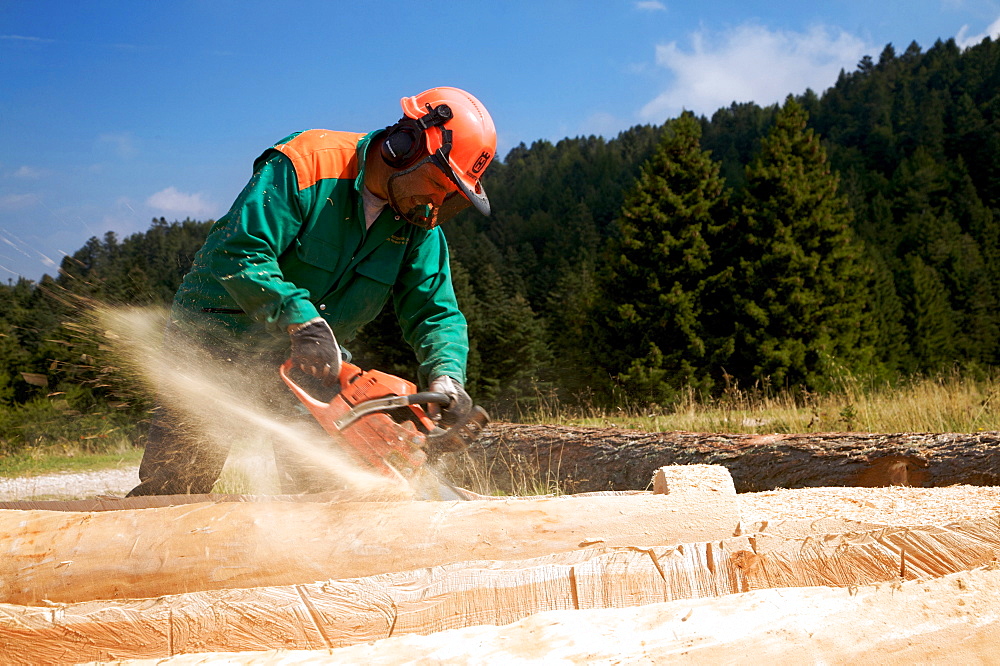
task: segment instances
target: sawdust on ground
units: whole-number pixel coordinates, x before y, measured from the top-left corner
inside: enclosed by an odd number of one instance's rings
[[[936,488],[920,488],[897,486],[875,488],[837,487],[795,489],[783,489],[738,495],[741,517],[746,522],[810,519],[833,517],[862,522],[895,525],[946,525],[957,521],[981,518],[1000,513],[1000,487],[955,485]]]

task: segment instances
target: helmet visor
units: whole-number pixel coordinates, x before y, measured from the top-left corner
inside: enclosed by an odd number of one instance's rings
[[[456,176],[454,180],[471,204],[475,206],[478,211],[484,215],[488,216],[492,213],[489,201],[481,182],[477,180],[470,184],[467,178]],[[451,173],[456,173],[453,169]]]
[[[388,181],[389,202],[395,212],[411,223],[426,229],[431,229],[443,223],[471,204],[459,189],[457,185],[441,167],[433,156],[429,156],[407,169],[393,174]]]

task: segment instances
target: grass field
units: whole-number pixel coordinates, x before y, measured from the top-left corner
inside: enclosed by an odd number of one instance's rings
[[[731,390],[720,398],[705,401],[689,396],[668,410],[653,404],[629,410],[567,409],[552,401],[540,399],[532,409],[518,412],[518,419],[527,422],[612,426],[645,430],[741,433],[789,433],[854,431],[885,433],[908,432],[971,432],[1000,430],[1000,413],[997,408],[1000,397],[1000,378],[965,378],[957,372],[935,378],[913,380],[898,386],[874,386],[852,379],[842,382],[838,390],[825,394],[781,392],[773,394],[752,390]]]
[[[64,447],[56,448],[39,449],[0,458],[0,477],[11,477],[34,476],[57,472],[81,472],[137,465],[142,458],[142,449],[130,446],[104,452],[92,453],[68,450]]]
[[[701,401],[691,396],[670,409],[648,404],[636,409],[603,410],[565,406],[544,396],[532,401],[531,406],[513,410],[511,419],[527,423],[552,423],[629,428],[656,431],[680,431],[742,433],[846,432],[959,432],[1000,431],[1000,414],[996,408],[1000,395],[1000,380],[994,377],[972,378],[953,373],[936,378],[915,380],[896,387],[867,385],[857,380],[843,381],[839,390],[825,394],[780,392],[773,394],[750,390],[733,390],[716,399]],[[27,412],[14,416],[0,412],[0,452],[0,477],[34,475],[57,471],[79,471],[137,464],[141,456],[141,448],[132,444],[138,418],[129,423],[123,415],[69,413],[35,404]]]

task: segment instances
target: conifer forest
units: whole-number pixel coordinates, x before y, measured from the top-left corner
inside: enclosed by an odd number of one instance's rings
[[[1000,363],[1000,45],[988,39],[963,51],[953,40],[898,50],[890,45],[839,76],[826,91],[790,95],[779,105],[733,104],[705,118],[686,113],[657,125],[635,126],[610,139],[593,136],[518,145],[493,163],[484,178],[494,212],[489,218],[466,211],[444,227],[450,246],[455,286],[470,328],[469,393],[489,408],[543,393],[571,402],[668,406],[685,392],[710,397],[736,385],[823,392],[843,373],[884,381],[951,370],[988,371]],[[0,284],[0,405],[12,408],[59,391],[96,403],[120,400],[100,341],[84,332],[87,303],[167,305],[212,222],[159,220],[139,235],[95,237],[63,261],[58,275]],[[416,366],[389,308],[346,345],[362,365],[412,378]]]

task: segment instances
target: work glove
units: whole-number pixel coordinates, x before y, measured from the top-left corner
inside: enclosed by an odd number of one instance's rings
[[[473,405],[472,400],[460,382],[448,376],[439,376],[432,380],[429,387],[430,392],[437,392],[445,394],[452,400],[448,406],[429,405],[429,410],[432,417],[439,418],[442,426],[448,427],[464,419],[472,409]]]
[[[339,346],[328,323],[319,317],[303,324],[289,326],[289,333],[291,344],[291,360],[294,366],[306,373],[323,381],[325,386],[334,386],[338,381],[341,365],[341,354]]]

